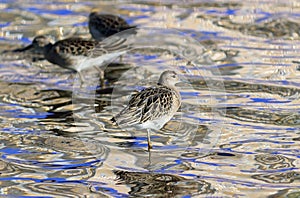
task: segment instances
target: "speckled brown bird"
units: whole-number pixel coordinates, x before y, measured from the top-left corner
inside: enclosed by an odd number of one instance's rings
[[[50,43],[44,47],[44,55],[47,60],[52,63],[58,65],[62,67],[79,73],[83,70],[88,68],[95,67],[100,73],[103,80],[103,71],[98,68],[98,67],[112,60],[125,53],[129,48],[129,46],[125,44],[126,39],[120,38],[105,41],[101,42],[89,40],[85,40],[81,38],[70,38],[58,41],[54,44]]]
[[[94,39],[100,41],[106,38],[122,31],[134,28],[137,26],[132,26],[127,23],[124,19],[118,16],[109,14],[99,14],[96,12],[91,12],[89,16],[89,23],[88,21],[89,30],[91,34]]]
[[[181,104],[181,98],[180,94],[178,90],[174,85],[179,82],[178,75],[173,71],[164,71],[160,76],[157,86],[147,88],[133,95],[129,101],[128,105],[119,113],[110,120],[117,123],[121,127],[127,128],[132,126],[138,128],[147,129],[148,145],[148,151],[152,148],[150,137],[150,129],[158,130],[162,128],[173,116],[177,111]]]

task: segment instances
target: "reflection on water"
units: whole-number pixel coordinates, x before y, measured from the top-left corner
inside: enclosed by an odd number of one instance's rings
[[[268,172],[268,170],[281,169],[286,169],[288,170],[296,166],[292,163],[296,160],[279,155],[262,154],[260,155],[256,155],[255,159],[257,162],[257,168],[265,171]],[[294,171],[285,171],[287,172],[279,173],[272,173],[258,174],[252,175],[253,178],[264,181],[270,183],[290,183],[294,181],[295,179],[300,178],[300,174]]]
[[[142,197],[146,196],[161,197],[187,197],[196,196],[235,197],[299,197],[300,180],[299,171],[299,92],[299,5],[295,2],[252,1],[234,2],[209,1],[191,2],[176,5],[168,2],[145,1],[140,3],[85,1],[70,2],[61,0],[53,4],[37,1],[25,2],[16,0],[2,3],[0,7],[0,41],[1,45],[0,66],[0,119],[1,123],[0,138],[0,195],[22,196],[75,197]],[[101,88],[96,84],[88,84],[83,88],[77,85],[78,76],[45,61],[38,51],[12,53],[8,51],[30,45],[35,35],[49,35],[54,41],[72,36],[79,36],[89,39],[87,24],[88,13],[95,7],[101,12],[109,12],[122,15],[132,26],[174,28],[199,42],[196,46],[201,48],[201,69],[193,67],[194,62],[175,55],[167,50],[156,48],[135,50],[110,64],[105,70],[106,86]],[[188,83],[179,85],[183,101],[181,108],[164,128],[152,134],[154,147],[151,153],[151,163],[148,158],[146,132],[141,130],[122,130],[110,122],[111,117],[120,110],[133,92],[157,81],[158,74],[167,69],[176,69]],[[93,70],[83,73],[92,82],[99,82]],[[165,40],[174,45],[180,41],[173,39],[164,32]]]
[[[189,194],[190,195],[197,195],[202,194],[213,193],[215,190],[211,188],[210,184],[204,181],[200,180],[196,181],[192,179],[186,179],[182,177],[177,176],[168,174],[148,173],[131,172],[121,171],[113,171],[117,176],[118,181],[115,185],[120,185],[125,184],[129,185],[131,190],[129,191],[129,195],[137,197],[144,196],[169,197],[173,197],[181,195],[181,196]]]
[[[226,16],[227,17],[218,18],[218,21],[214,21],[214,24],[226,28],[233,30],[236,30],[242,33],[247,35],[251,35],[261,37],[265,37],[270,38],[275,37],[286,38],[290,39],[292,37],[298,38],[299,36],[299,31],[298,29],[300,24],[286,19],[284,18],[274,19],[270,18],[266,19],[265,23],[263,19],[259,19],[255,20],[259,23],[253,24],[253,21],[251,21],[247,24],[248,23],[245,24],[243,20],[239,23],[231,21],[230,17]]]
[[[273,169],[277,169],[294,167],[296,166],[292,163],[296,160],[288,158],[281,155],[262,154],[259,155],[256,155],[254,160],[256,160],[258,164],[258,169],[264,170]]]

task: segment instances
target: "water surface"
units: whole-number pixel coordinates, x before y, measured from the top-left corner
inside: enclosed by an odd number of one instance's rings
[[[132,1],[59,1],[52,2],[15,0],[0,2],[0,33],[1,51],[12,49],[30,44],[34,36],[43,34],[50,35],[54,41],[72,36],[90,37],[87,26],[87,16],[92,9],[121,15],[130,23],[140,27],[167,28],[177,29],[179,34],[195,39],[203,49],[203,67],[193,67],[183,58],[159,49],[148,49],[133,51],[111,65],[106,72],[106,88],[87,84],[84,89],[78,85],[78,76],[45,61],[33,61],[32,54],[13,54],[1,56],[0,71],[0,114],[1,124],[0,194],[13,196],[78,197],[141,197],[145,196],[166,197],[298,197],[300,193],[299,152],[299,90],[299,20],[300,4],[294,1],[201,1],[184,3],[169,1],[143,1],[139,3]],[[133,90],[142,88],[156,81],[161,72],[169,68],[178,70],[189,83],[180,85],[183,104],[179,111],[163,129],[152,134],[154,148],[151,154],[151,164],[148,159],[146,132],[141,130],[124,131],[111,123],[110,118],[121,109]],[[98,82],[98,76],[92,71],[87,71],[90,82]]]

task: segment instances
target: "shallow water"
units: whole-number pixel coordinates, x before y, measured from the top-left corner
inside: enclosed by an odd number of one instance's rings
[[[118,58],[106,70],[106,88],[98,87],[99,79],[93,70],[83,74],[88,78],[83,87],[79,85],[78,76],[45,61],[33,61],[33,54],[11,54],[1,55],[0,72],[0,114],[1,124],[0,195],[60,197],[141,197],[145,196],[166,197],[298,197],[300,193],[299,106],[299,42],[299,18],[300,4],[294,1],[204,1],[177,3],[170,1],[113,2],[83,1],[51,1],[19,1],[0,2],[0,33],[1,51],[7,50],[30,44],[35,35],[47,34],[56,40],[72,36],[90,37],[87,26],[87,16],[92,9],[121,15],[130,23],[150,32],[155,30],[155,35],[166,35],[165,39],[174,46],[182,41],[171,38],[166,28],[175,29],[180,36],[191,38],[195,44],[189,46],[203,49],[197,59],[201,65],[193,66],[195,63],[161,49],[140,49],[124,55],[121,63]],[[156,81],[161,72],[169,68],[177,70],[186,83],[178,85],[184,102],[177,114],[160,131],[152,132],[153,149],[149,161],[146,133],[140,130],[122,130],[110,122],[110,118],[118,112],[134,90],[147,86]],[[150,43],[161,47],[162,43]]]

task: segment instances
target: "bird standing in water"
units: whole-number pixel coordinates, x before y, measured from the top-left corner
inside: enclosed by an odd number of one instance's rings
[[[98,67],[125,53],[129,48],[129,46],[125,44],[126,39],[120,38],[108,40],[102,42],[87,40],[80,38],[69,38],[62,40],[58,41],[54,44],[50,43],[44,47],[44,55],[47,60],[51,63],[56,64],[62,67],[79,73],[81,80],[83,79],[80,73],[83,70],[88,68],[95,67],[100,73],[102,82],[104,79],[104,72]]]
[[[160,76],[157,86],[147,88],[132,96],[127,105],[123,110],[111,119],[112,121],[117,123],[121,127],[134,127],[143,129],[147,129],[148,150],[149,152],[152,147],[150,136],[150,129],[157,130],[162,128],[173,116],[177,111],[181,104],[181,98],[180,94],[178,90],[174,85],[179,82],[178,75],[173,71],[164,71]]]
[[[96,12],[91,12],[89,16],[89,23],[88,21],[89,30],[91,34],[94,39],[100,41],[106,38],[122,31],[126,30],[137,27],[135,26],[131,26],[122,18],[118,16],[109,14],[99,14]]]

